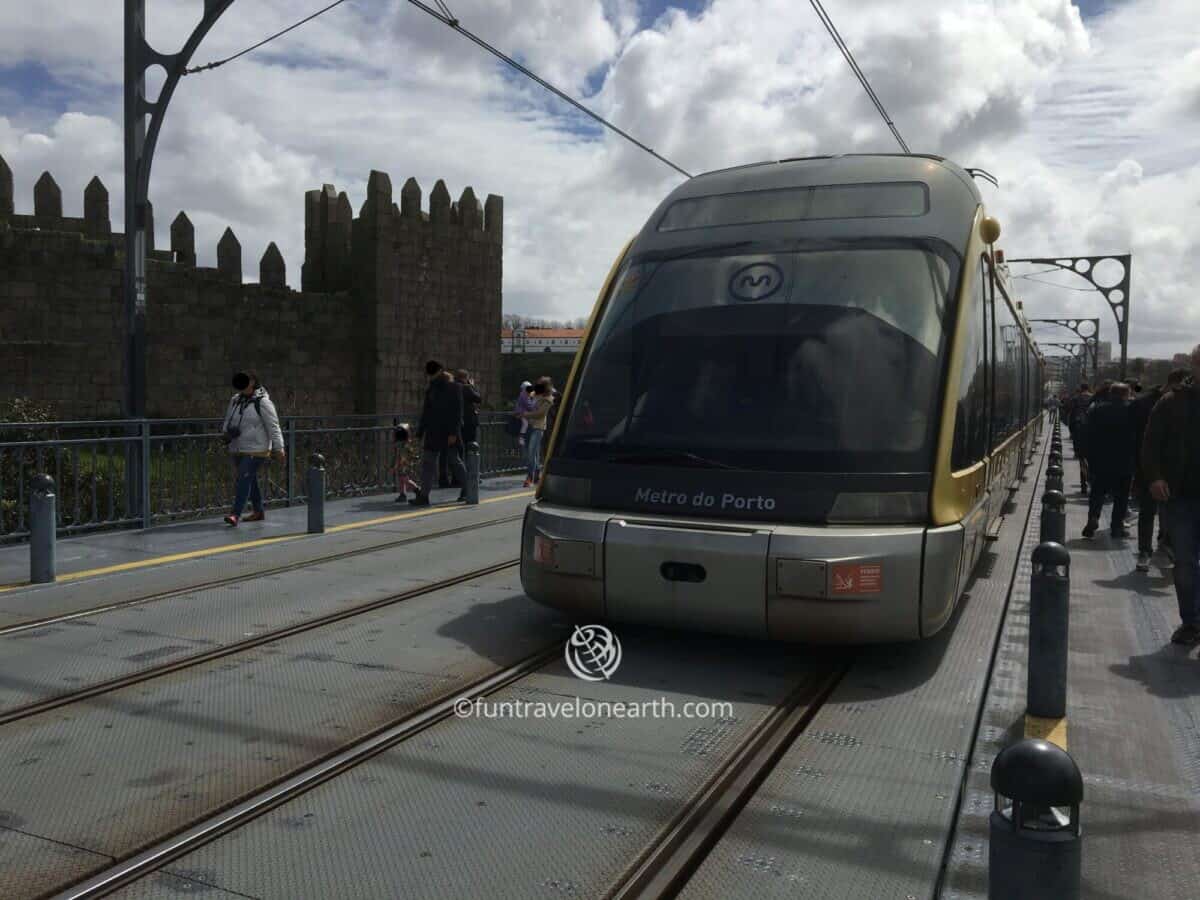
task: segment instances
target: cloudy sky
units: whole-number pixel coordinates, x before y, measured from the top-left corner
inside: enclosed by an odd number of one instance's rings
[[[521,79],[404,0],[351,0],[300,29],[226,67],[183,79],[166,119],[151,183],[159,247],[176,212],[186,210],[196,227],[200,263],[214,264],[216,241],[228,223],[243,242],[248,274],[270,240],[279,243],[296,287],[303,255],[303,192],[329,181],[348,192],[357,210],[371,168],[389,172],[395,188],[414,175],[427,193],[443,177],[455,198],[465,186],[506,197],[504,310],[556,318],[586,315],[615,253],[680,176]],[[985,199],[1005,229],[1001,244],[1011,256],[1133,252],[1131,356],[1168,356],[1200,341],[1200,33],[1193,0],[827,0],[825,5],[912,149],[988,169],[1001,180],[1000,190],[984,185]],[[764,159],[847,152],[895,151],[897,147],[806,1],[785,0],[446,0],[463,25],[490,40],[692,173]],[[108,185],[114,213],[121,208],[122,25],[117,1],[47,0],[7,5],[0,41],[0,151],[15,172],[19,211],[32,211],[32,185],[44,169],[56,175],[68,215],[81,215],[83,187],[95,173]],[[324,0],[237,0],[211,33],[193,63],[229,56],[325,4]],[[1102,339],[1116,337],[1105,302],[1071,277],[1026,268],[1031,277],[1019,282],[1032,316],[1101,316]],[[148,0],[149,42],[164,53],[176,50],[199,17],[202,0]]]

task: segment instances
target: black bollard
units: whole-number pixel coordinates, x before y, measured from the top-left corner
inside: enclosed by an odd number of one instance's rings
[[[994,797],[994,808],[989,821],[988,900],[1077,900],[1080,896],[1081,866],[1081,833],[1079,811],[1083,796],[1083,779],[1072,757],[1056,745],[1040,739],[1024,739],[1005,748],[993,762],[990,779]]]
[[[1045,543],[1049,542],[1059,544],[1065,543],[1066,523],[1066,498],[1062,491],[1054,490],[1048,490],[1043,494],[1040,518],[1040,542]]]
[[[1048,455],[1048,466],[1055,466],[1062,467],[1062,454],[1058,451],[1051,450],[1051,451]]]
[[[479,501],[480,477],[480,447],[478,442],[471,441],[466,446],[466,457],[465,461],[467,478],[467,483],[464,487],[466,502],[471,505],[477,505]]]
[[[1069,620],[1070,553],[1059,543],[1042,542],[1033,552],[1030,591],[1030,608],[1027,695],[1027,713],[1032,716],[1052,719],[1065,717],[1066,711]]]
[[[1063,481],[1064,473],[1061,465],[1050,465],[1047,467],[1046,482],[1046,490],[1063,491]]]
[[[325,481],[324,457],[319,453],[313,453],[310,458],[310,467],[307,474],[308,507],[307,512],[308,526],[307,531],[311,534],[324,533],[325,529],[324,515]]]
[[[55,482],[49,474],[38,474],[31,479],[30,512],[30,581],[34,584],[53,583],[56,579],[55,543],[56,539],[56,505]]]

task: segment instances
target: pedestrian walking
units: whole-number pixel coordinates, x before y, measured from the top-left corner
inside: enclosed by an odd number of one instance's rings
[[[1075,456],[1079,463],[1081,492],[1086,496],[1088,495],[1088,482],[1089,470],[1087,454],[1086,416],[1094,397],[1087,383],[1082,383],[1070,404],[1070,416],[1068,422],[1069,431]]]
[[[1177,369],[1169,373],[1165,384],[1148,389],[1134,399],[1131,405],[1131,412],[1135,433],[1136,465],[1134,479],[1134,495],[1137,499],[1138,517],[1138,554],[1136,569],[1145,572],[1149,570],[1154,550],[1154,522],[1158,520],[1158,549],[1169,557],[1170,540],[1162,507],[1149,492],[1149,483],[1144,474],[1141,451],[1147,425],[1151,412],[1165,393],[1182,385],[1189,374],[1187,369]]]
[[[1134,468],[1136,435],[1129,402],[1130,389],[1126,383],[1116,383],[1108,387],[1103,399],[1090,408],[1084,424],[1091,483],[1088,519],[1083,531],[1083,537],[1091,539],[1097,531],[1107,496],[1111,496],[1113,501],[1110,535],[1115,539],[1128,537],[1125,521],[1131,480]]]
[[[258,470],[267,459],[272,458],[282,461],[287,453],[277,411],[268,393],[254,372],[240,372],[234,375],[232,383],[236,392],[230,400],[222,424],[222,437],[228,446],[235,473],[235,496],[232,512],[223,519],[229,527],[237,527],[240,522],[262,521],[265,517],[264,503],[258,481]],[[248,515],[242,516],[247,500],[254,510]]]
[[[1200,643],[1200,580],[1196,577],[1200,562],[1200,384],[1200,344],[1191,353],[1192,378],[1188,382],[1165,394],[1150,414],[1142,446],[1142,468],[1152,497],[1163,505],[1175,559],[1173,574],[1181,623],[1172,636],[1172,642],[1190,646]]]
[[[414,506],[430,506],[430,487],[436,483],[440,457],[447,457],[449,467],[461,485],[466,485],[466,475],[463,463],[455,449],[462,440],[463,414],[463,394],[459,386],[439,362],[430,360],[426,365],[426,374],[430,379],[417,432],[422,441],[421,489],[409,503]]]
[[[482,396],[466,369],[458,369],[455,374],[455,380],[462,394],[463,402],[463,423],[462,440],[458,446],[459,459],[464,461],[464,472],[466,446],[479,441],[479,409],[482,402]],[[464,478],[459,500],[465,502],[467,498],[466,482]]]
[[[528,423],[526,450],[527,476],[523,485],[527,487],[537,483],[540,477],[542,448],[548,419],[553,403],[550,386],[543,381],[532,386],[534,407],[531,411],[522,414]]]

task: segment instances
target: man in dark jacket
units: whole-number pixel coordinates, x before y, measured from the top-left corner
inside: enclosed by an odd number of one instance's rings
[[[1200,583],[1197,578],[1197,570],[1200,566],[1200,384],[1200,344],[1191,353],[1192,381],[1165,395],[1153,409],[1148,422],[1142,448],[1142,468],[1150,493],[1157,502],[1165,504],[1164,512],[1175,556],[1174,577],[1181,623],[1170,639],[1174,642],[1190,646],[1200,643]]]
[[[463,409],[463,397],[459,386],[437,361],[429,361],[426,365],[426,372],[430,379],[417,432],[423,441],[421,492],[409,502],[415,506],[430,506],[430,488],[436,482],[439,457],[446,454],[450,468],[461,484],[466,485],[465,469],[455,447],[462,441]]]
[[[1135,454],[1135,434],[1130,409],[1128,384],[1117,383],[1110,386],[1104,397],[1089,410],[1085,420],[1087,455],[1091,484],[1088,520],[1083,532],[1084,538],[1091,538],[1096,532],[1107,494],[1113,497],[1112,519],[1110,532],[1113,538],[1122,538],[1128,535],[1124,525]]]
[[[1159,505],[1149,492],[1148,482],[1144,476],[1141,463],[1141,450],[1147,424],[1152,410],[1166,392],[1176,389],[1183,384],[1189,374],[1187,369],[1176,369],[1169,374],[1165,385],[1153,387],[1137,396],[1131,403],[1131,415],[1135,432],[1137,453],[1134,480],[1134,490],[1138,505],[1138,558],[1136,567],[1138,571],[1148,571],[1153,553],[1153,535],[1155,519],[1159,519],[1159,548],[1169,553],[1169,533]]]

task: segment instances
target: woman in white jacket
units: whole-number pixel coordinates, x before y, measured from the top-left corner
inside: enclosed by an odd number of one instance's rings
[[[243,519],[242,512],[248,498],[254,511],[244,517],[244,521],[262,521],[265,517],[263,502],[257,478],[258,469],[267,458],[285,459],[284,441],[276,408],[255,374],[242,372],[234,376],[233,385],[238,392],[231,398],[222,425],[223,438],[227,442],[236,473],[235,499],[232,513],[224,518],[227,525],[235,528]]]

